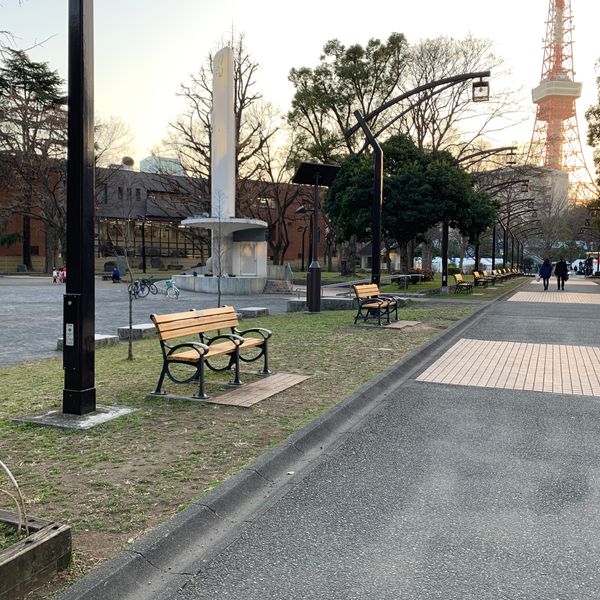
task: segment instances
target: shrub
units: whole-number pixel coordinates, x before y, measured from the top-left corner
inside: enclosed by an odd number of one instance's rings
[[[453,275],[461,273],[461,271],[459,267],[457,265],[453,264],[449,264],[448,267],[448,273],[449,275]]]
[[[417,269],[413,268],[408,270],[409,275],[410,274],[416,274],[423,275],[423,277],[422,281],[426,282],[427,281],[433,281],[434,277],[434,273],[433,270],[427,269]]]

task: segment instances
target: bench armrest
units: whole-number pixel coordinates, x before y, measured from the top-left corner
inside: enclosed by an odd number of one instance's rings
[[[179,344],[170,348],[166,355],[167,357],[172,355],[178,350],[186,347],[194,349],[198,352],[199,356],[203,356],[209,349],[208,345],[202,343],[196,342],[184,342],[186,343]]]
[[[264,328],[260,328],[258,327],[256,328],[251,328],[243,331],[235,330],[240,336],[244,336],[248,333],[257,333],[261,335],[264,339],[269,339],[273,333],[269,330]]]
[[[240,346],[244,340],[240,335],[232,334],[221,334],[210,338],[207,341],[209,347],[212,344],[216,341],[222,339],[226,339],[232,341],[236,346]]]

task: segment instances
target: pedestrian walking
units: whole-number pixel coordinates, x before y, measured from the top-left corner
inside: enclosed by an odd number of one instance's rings
[[[558,289],[564,291],[564,284],[568,277],[568,266],[562,257],[561,257],[554,267],[554,273],[557,279],[557,283]]]
[[[63,266],[60,272],[60,279],[61,283],[67,284],[66,283],[67,274],[67,270],[66,266]]]
[[[53,284],[57,284],[58,282],[59,273],[55,266],[52,272]]]
[[[549,258],[545,258],[542,265],[540,266],[539,273],[539,277],[543,280],[544,290],[548,290],[549,282],[552,272],[552,266]]]

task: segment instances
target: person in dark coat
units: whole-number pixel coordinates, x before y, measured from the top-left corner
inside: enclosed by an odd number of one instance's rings
[[[548,290],[549,282],[552,272],[552,266],[549,258],[545,258],[543,263],[540,267],[539,271],[539,275],[543,282],[544,286],[544,290]]]
[[[554,272],[557,279],[558,290],[564,291],[564,284],[568,276],[568,266],[562,257],[561,257],[554,267]]]

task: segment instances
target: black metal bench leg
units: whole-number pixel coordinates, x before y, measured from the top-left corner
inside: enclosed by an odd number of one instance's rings
[[[199,390],[197,398],[202,399],[207,399],[208,397],[205,391],[205,369],[204,360],[201,358],[198,368]]]
[[[262,375],[270,375],[271,373],[268,366],[268,343],[266,339],[265,341],[263,351],[264,363],[263,370],[258,372]]]
[[[234,363],[234,380],[229,384],[232,386],[242,386],[243,384],[240,378],[240,368],[239,349],[236,350],[232,358]]]
[[[159,378],[154,394],[166,394],[166,392],[161,391],[162,386],[167,370],[167,365],[166,360],[163,365],[162,371]]]

